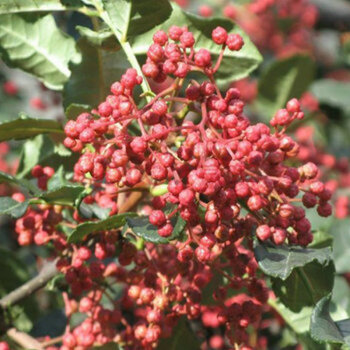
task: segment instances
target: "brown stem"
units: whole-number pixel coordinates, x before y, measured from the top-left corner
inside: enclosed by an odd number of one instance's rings
[[[40,289],[46,285],[48,281],[52,279],[58,272],[56,268],[56,260],[46,263],[43,268],[38,275],[21,286],[0,299],[0,308],[5,309],[12,305],[17,303],[23,299],[27,297],[36,291]]]
[[[19,331],[14,328],[10,328],[7,332],[7,336],[13,340],[15,342],[25,349],[42,350],[46,349],[43,345],[34,338],[27,334]]]
[[[213,69],[213,74],[216,73],[220,66],[222,61],[225,50],[225,46],[224,44],[221,50],[218,58],[214,68]]]
[[[118,211],[118,213],[124,213],[130,211],[138,202],[142,197],[143,196],[143,192],[134,192],[130,194],[130,195],[126,200],[120,207]]]
[[[41,345],[45,348],[58,343],[62,342],[63,336],[59,336],[48,340],[41,343]]]

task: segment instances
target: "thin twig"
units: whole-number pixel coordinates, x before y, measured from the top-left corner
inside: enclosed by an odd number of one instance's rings
[[[55,261],[47,262],[42,269],[38,275],[21,286],[0,299],[0,308],[5,309],[12,305],[16,304],[36,291],[40,289],[46,285],[58,272],[56,268],[56,259]]]
[[[6,333],[9,338],[10,338],[19,345],[25,349],[41,350],[45,349],[43,345],[38,341],[36,339],[25,333],[21,332],[14,328],[10,328]]]
[[[59,336],[48,340],[41,343],[42,346],[46,348],[46,347],[62,342],[63,336]]]

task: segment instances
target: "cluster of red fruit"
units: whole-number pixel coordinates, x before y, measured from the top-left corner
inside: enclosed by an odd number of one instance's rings
[[[298,158],[303,163],[311,161],[319,166],[321,178],[325,181],[325,186],[335,194],[335,216],[340,219],[346,218],[350,213],[349,209],[350,207],[350,202],[348,193],[344,190],[350,187],[350,167],[348,159],[344,157],[337,158],[333,155],[325,151],[318,143],[314,141],[314,135],[315,131],[313,127],[309,126],[304,126],[297,129],[295,136],[300,145],[300,150],[298,154]],[[340,194],[337,193],[339,189]]]
[[[245,4],[229,3],[223,7],[222,14],[238,23],[249,35],[253,42],[263,51],[271,51],[278,56],[284,56],[299,52],[312,52],[313,48],[311,42],[312,30],[317,20],[318,14],[317,7],[307,0],[254,0]],[[210,17],[215,14],[216,8],[208,5],[201,5],[198,10],[199,14],[204,17]],[[185,8],[190,5],[190,0],[174,0],[181,6]]]
[[[111,94],[91,113],[84,113],[66,124],[64,144],[73,151],[82,153],[74,169],[74,180],[90,187],[93,193],[85,199],[85,203],[103,203],[112,208],[112,214],[124,211],[118,205],[120,197],[127,201],[138,189],[165,187],[166,191],[154,197],[144,196],[141,209],[148,214],[150,223],[157,227],[160,237],[170,237],[173,232],[172,218],[176,215],[185,222],[183,240],[161,245],[147,243],[142,247],[134,244],[135,236],[131,228],[123,232],[117,229],[90,234],[79,244],[68,243],[57,225],[74,228],[83,219],[75,212],[72,219],[62,218],[61,207],[37,206],[16,222],[16,230],[26,243],[42,244],[51,241],[59,258],[57,265],[70,287],[72,298],[65,294],[66,313],[68,317],[79,311],[88,316],[74,331],[67,327],[61,350],[88,349],[94,344],[104,344],[114,341],[129,349],[153,349],[162,338],[170,336],[180,317],[199,320],[205,329],[210,329],[210,347],[220,349],[235,344],[246,350],[250,349],[246,327],[259,328],[268,297],[268,289],[257,273],[257,265],[252,250],[254,234],[262,241],[269,240],[279,245],[284,243],[306,245],[312,241],[311,226],[303,209],[316,206],[320,216],[331,215],[330,199],[331,193],[318,178],[318,167],[310,162],[298,167],[287,165],[286,160],[297,160],[299,145],[285,133],[292,121],[303,117],[298,100],[293,99],[272,118],[271,128],[262,123],[252,124],[244,114],[244,104],[237,89],[231,88],[223,95],[216,84],[214,75],[220,65],[223,55],[219,54],[215,63],[209,51],[195,48],[194,35],[185,28],[173,27],[167,32],[157,31],[142,72],[159,83],[170,75],[174,82],[141,107],[134,100],[133,89],[143,81],[134,69],[129,69],[111,88]],[[212,33],[213,41],[224,49],[238,50],[244,45],[238,34],[228,34],[224,28],[218,27]],[[32,174],[44,190],[48,179],[53,175],[51,168],[34,167]],[[192,70],[202,72],[205,78],[200,82],[185,79]],[[215,285],[210,307],[203,292],[211,282]],[[115,286],[122,287],[122,297],[115,297]],[[118,263],[110,260],[118,253]],[[172,211],[165,210],[167,203],[172,207]],[[213,280],[216,275],[220,277],[219,283]],[[266,348],[261,341],[260,349]]]

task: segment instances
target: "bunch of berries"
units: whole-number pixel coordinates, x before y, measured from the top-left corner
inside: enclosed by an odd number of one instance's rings
[[[307,246],[312,240],[311,225],[305,214],[305,208],[317,207],[319,216],[331,215],[330,192],[319,179],[319,169],[312,161],[296,167],[300,145],[286,134],[289,125],[304,117],[297,99],[293,99],[271,119],[271,127],[261,123],[252,124],[244,114],[244,105],[239,90],[233,87],[222,93],[214,77],[223,59],[225,50],[240,50],[244,44],[240,35],[227,33],[221,26],[212,31],[213,42],[219,46],[219,54],[214,56],[206,49],[196,48],[194,35],[185,28],[171,27],[168,32],[157,31],[147,54],[147,61],[142,68],[144,75],[158,83],[170,77],[171,83],[152,98],[136,103],[134,89],[143,82],[135,69],[128,69],[121,79],[111,86],[111,94],[92,113],[84,113],[66,124],[64,145],[81,155],[75,166],[73,179],[91,190],[83,203],[111,209],[110,215],[120,214],[135,207],[146,215],[146,226],[154,229],[166,244],[160,245],[142,241],[130,226],[87,233],[79,243],[71,243],[65,236],[66,229],[72,229],[85,220],[78,210],[67,216],[65,208],[38,204],[17,221],[16,229],[24,243],[52,244],[59,259],[57,267],[65,276],[69,294],[64,294],[67,318],[78,312],[86,314],[85,320],[74,329],[67,327],[60,350],[86,349],[113,341],[128,349],[153,349],[162,339],[170,336],[180,319],[197,320],[200,329],[216,334],[205,347],[228,348],[241,343],[241,349],[250,349],[247,327],[259,329],[269,294],[267,286],[258,273],[253,251],[253,238],[277,245],[286,244]],[[53,171],[39,166],[34,168],[32,173],[38,180],[39,187],[45,189]],[[204,77],[200,82],[188,79],[192,71],[201,72]],[[208,300],[204,292],[211,283],[215,290]],[[114,289],[115,285],[120,288],[119,296]],[[261,340],[260,350],[267,346]]]
[[[256,45],[264,52],[271,52],[277,56],[282,57],[288,56],[297,53],[305,52],[312,53],[314,49],[311,38],[313,34],[313,28],[317,22],[318,14],[317,7],[308,0],[253,0],[242,4],[232,1],[227,3],[221,12],[224,16],[233,20],[241,26],[245,30]],[[210,17],[214,15],[216,10],[215,8],[207,5],[200,5],[197,12],[204,17]],[[188,7],[190,3],[176,0],[181,7]],[[285,26],[280,24],[285,22]]]

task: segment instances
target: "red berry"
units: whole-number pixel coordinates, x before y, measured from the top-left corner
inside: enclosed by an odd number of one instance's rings
[[[179,195],[182,190],[183,190],[184,186],[182,182],[174,180],[170,180],[168,184],[168,188],[169,192],[176,196]]]
[[[271,236],[271,230],[269,226],[267,225],[261,225],[257,227],[256,233],[257,237],[261,240],[264,241],[270,238]]]
[[[190,69],[188,65],[186,63],[180,62],[177,67],[176,72],[175,70],[174,75],[180,78],[185,78],[187,75]]]
[[[308,164],[303,165],[300,169],[301,173],[304,177],[308,179],[312,179],[316,177],[318,173],[318,168],[314,163],[310,162],[306,163]]]
[[[94,141],[95,137],[95,133],[93,129],[88,127],[89,128],[85,128],[79,135],[79,139],[84,143],[90,143]]]
[[[149,219],[150,223],[156,226],[162,226],[166,221],[166,217],[164,213],[160,210],[153,210],[151,214],[150,215]]]
[[[154,79],[158,76],[159,72],[159,70],[156,64],[152,62],[148,62],[142,66],[142,71],[146,77],[152,78]]]
[[[201,7],[200,5],[199,11],[198,9],[199,15],[200,15],[204,17],[209,17],[213,15],[213,10],[210,6],[206,5],[202,5]]]
[[[235,5],[228,5],[224,7],[223,12],[224,16],[229,18],[231,19],[235,19],[236,15],[237,15],[237,11],[235,7],[233,6]]]
[[[186,90],[186,97],[191,100],[194,101],[199,99],[200,95],[200,91],[199,87],[192,85],[193,86],[189,86]]]
[[[205,49],[200,49],[195,55],[194,60],[197,66],[202,67],[206,67],[211,65],[211,55],[209,51]]]
[[[64,128],[64,130],[67,136],[73,138],[77,138],[79,135],[79,133],[77,129],[76,128],[76,122],[72,120],[69,120],[66,124]]]
[[[165,180],[168,174],[166,169],[163,165],[159,163],[156,163],[152,166],[151,171],[151,176],[156,180],[160,181]]]
[[[169,36],[172,40],[177,41],[179,40],[183,32],[183,29],[177,26],[171,26],[168,32]]]
[[[166,114],[167,110],[168,107],[166,102],[162,100],[159,100],[155,102],[152,107],[152,111],[158,115],[161,116],[165,114]]]
[[[289,101],[288,101],[287,105],[287,109],[289,113],[296,113],[300,112],[300,105],[299,101],[295,98],[294,98]]]
[[[153,41],[158,44],[162,46],[163,46],[167,43],[168,39],[168,37],[166,33],[164,31],[160,30],[153,35]]]
[[[215,43],[219,45],[221,45],[225,43],[227,39],[228,35],[226,30],[222,27],[218,26],[212,32],[212,38]]]
[[[142,177],[141,171],[135,168],[132,168],[128,170],[126,174],[126,184],[129,186],[133,186],[140,182]]]
[[[163,48],[158,44],[152,44],[148,50],[147,53],[147,55],[152,61],[157,62],[161,61],[163,57],[164,53]]]
[[[31,172],[33,177],[38,178],[43,175],[43,168],[39,165],[35,165],[32,170]]]
[[[248,198],[247,204],[250,210],[254,211],[258,211],[259,210],[264,206],[264,202],[263,198],[258,195],[255,195]]]
[[[106,182],[111,183],[116,183],[120,181],[122,177],[123,174],[122,173],[118,168],[108,168],[105,175],[106,179]]]
[[[114,95],[118,96],[123,94],[124,93],[124,89],[123,85],[119,82],[114,82],[116,83],[113,83],[111,87],[111,91]]]
[[[176,70],[177,67],[175,63],[170,60],[165,60],[163,64],[163,72],[168,75],[173,74]]]
[[[274,242],[276,245],[280,245],[284,243],[285,239],[287,238],[287,234],[286,230],[285,230],[281,228],[276,228],[274,233],[272,237]]]
[[[238,34],[229,34],[226,40],[226,44],[228,48],[232,51],[238,51],[243,47],[244,43],[243,38]]]
[[[47,104],[39,97],[35,97],[30,99],[30,104],[32,108],[39,110],[45,110],[47,108]]]
[[[158,228],[158,234],[162,237],[167,237],[171,236],[171,235],[173,231],[173,225],[172,227],[171,223],[167,223]]]
[[[317,207],[317,211],[319,215],[323,217],[327,217],[331,215],[332,213],[332,206],[328,203],[322,203]]]
[[[179,200],[181,205],[187,206],[194,202],[195,196],[194,192],[190,189],[186,189],[182,191],[181,191],[179,195]]]
[[[306,208],[310,208],[314,207],[317,203],[317,197],[313,194],[308,192],[303,195],[302,200],[303,203]]]
[[[12,96],[17,95],[19,90],[16,84],[12,81],[6,81],[3,85],[3,89],[6,94]]]
[[[199,261],[203,263],[207,262],[210,258],[210,250],[204,247],[200,246],[195,249],[195,253],[196,257]]]
[[[193,46],[195,42],[195,40],[192,32],[185,31],[181,36],[180,39],[181,44],[186,48],[189,48]]]
[[[134,153],[138,153],[143,154],[147,149],[147,142],[141,137],[135,137],[130,144],[130,147]]]
[[[99,114],[103,117],[108,117],[112,114],[113,110],[113,109],[109,103],[107,102],[103,102],[98,106],[98,110]]]

